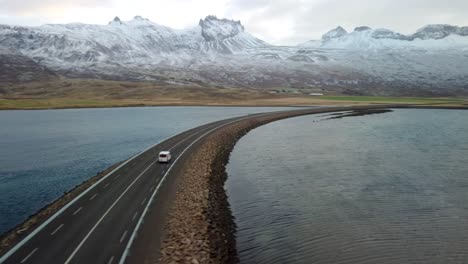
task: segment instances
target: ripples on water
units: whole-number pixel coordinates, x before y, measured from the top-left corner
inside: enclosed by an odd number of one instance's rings
[[[389,113],[369,116],[351,117],[335,120],[325,120],[324,116],[306,116],[279,121],[255,129],[242,138],[234,149],[227,167],[228,177],[226,187],[237,226],[237,242],[241,263],[468,263],[468,112],[455,110],[420,110],[402,109]]]
[[[115,163],[125,159],[169,136],[206,123],[237,116],[260,112],[286,110],[292,108],[248,107],[140,107],[136,108],[84,109],[21,111],[0,111],[0,234],[19,223],[45,205],[51,202],[76,185]]]

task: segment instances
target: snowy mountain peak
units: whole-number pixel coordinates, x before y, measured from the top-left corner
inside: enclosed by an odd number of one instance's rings
[[[435,24],[433,25],[428,25],[418,30],[417,31],[416,33],[412,35],[413,38],[417,38],[425,40],[428,39],[442,39],[450,35],[453,35],[468,36],[468,27],[461,27],[443,24]]]
[[[433,25],[428,25],[420,29],[415,33],[410,35],[406,35],[384,28],[374,29],[365,26],[357,27],[353,32],[348,33],[343,28],[339,27],[326,33],[322,38],[322,47],[362,49],[378,49],[392,47],[399,47],[418,46],[434,48],[446,48],[456,46],[465,46],[468,41],[468,27],[463,27],[441,24],[435,24]],[[431,41],[437,40],[447,40],[437,44]],[[387,42],[389,41],[400,41],[398,42]]]
[[[328,32],[322,36],[322,40],[325,42],[330,40],[333,39],[339,38],[349,33],[346,30],[340,26],[338,26],[338,27]]]
[[[375,39],[385,39],[404,40],[411,40],[411,37],[406,36],[397,32],[392,31],[387,29],[381,28],[382,29],[378,29],[372,30],[372,32],[371,37]]]
[[[244,28],[240,21],[237,21],[225,19],[219,19],[215,16],[207,16],[206,18],[199,21],[199,26],[201,27],[202,33],[203,38],[207,41],[212,41],[221,40],[232,37],[244,32]]]
[[[108,23],[110,25],[121,25],[123,24],[119,17],[117,15],[113,20]]]

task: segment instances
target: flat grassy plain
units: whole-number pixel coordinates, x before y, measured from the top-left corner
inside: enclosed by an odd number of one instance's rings
[[[350,96],[315,96],[285,93],[273,94],[266,91],[261,91],[250,89],[213,87],[196,84],[190,86],[182,85],[163,85],[147,82],[130,82],[61,78],[57,80],[41,82],[33,82],[8,86],[0,89],[0,109],[49,109],[72,108],[115,107],[150,106],[186,106],[190,105],[209,106],[296,106],[319,105],[358,105],[381,104],[411,104],[441,106],[468,106],[468,100],[459,98],[422,98],[400,97]]]
[[[339,101],[360,102],[383,103],[388,103],[411,104],[427,104],[431,105],[436,104],[455,104],[455,105],[459,104],[463,105],[468,103],[468,99],[458,98],[436,98],[414,97],[393,97],[371,96],[324,96],[320,98],[324,100]]]

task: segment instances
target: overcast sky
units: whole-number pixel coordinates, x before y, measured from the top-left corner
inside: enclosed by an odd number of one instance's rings
[[[351,31],[358,26],[365,25],[376,28],[387,28],[408,34],[427,24],[448,24],[468,26],[468,0],[311,0],[152,0],[0,0],[0,24],[9,24],[35,26],[47,23],[62,23],[77,22],[97,24],[106,24],[115,16],[119,16],[123,20],[129,20],[136,15],[141,15],[159,24],[180,29],[196,25],[199,19],[209,15],[214,15],[242,21],[247,31],[268,42],[275,44],[296,44],[312,39],[319,39],[323,33],[339,25]]]

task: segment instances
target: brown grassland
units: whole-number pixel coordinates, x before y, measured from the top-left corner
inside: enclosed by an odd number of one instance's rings
[[[172,85],[164,85],[147,82],[131,82],[82,79],[69,79],[62,78],[50,81],[32,82],[21,84],[11,85],[0,89],[0,109],[43,109],[66,108],[115,107],[140,106],[177,106],[189,105],[212,106],[293,106],[316,105],[357,105],[380,104],[409,104],[449,106],[468,106],[468,100],[459,98],[420,98],[398,97],[348,96],[331,95],[323,96],[312,96],[304,94],[282,93],[273,94],[269,92],[250,89],[215,87],[196,84],[190,86]]]

